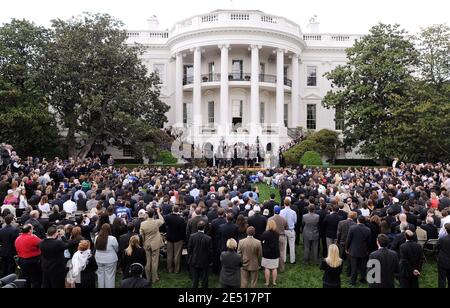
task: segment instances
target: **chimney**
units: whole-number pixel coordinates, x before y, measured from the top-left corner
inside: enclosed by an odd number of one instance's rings
[[[318,21],[317,15],[315,15],[309,19],[309,22],[307,26],[308,33],[319,33],[319,27],[320,23]]]
[[[157,17],[158,16],[154,15],[153,16],[148,19],[147,18],[148,26],[148,30],[158,30],[159,26],[159,22]]]

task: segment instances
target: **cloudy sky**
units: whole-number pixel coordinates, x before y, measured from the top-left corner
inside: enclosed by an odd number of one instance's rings
[[[138,30],[146,28],[146,19],[153,15],[157,15],[162,29],[169,28],[176,22],[192,15],[208,12],[217,9],[257,9],[271,14],[284,16],[300,24],[302,29],[306,29],[307,20],[314,15],[318,15],[321,32],[348,33],[366,33],[369,28],[378,22],[393,23],[399,23],[410,32],[414,32],[423,27],[438,23],[445,23],[450,24],[450,0],[444,0],[308,0],[164,0],[11,0],[3,0],[0,9],[0,23],[8,22],[12,18],[24,18],[32,20],[41,25],[49,25],[50,20],[56,18],[67,18],[85,12],[103,12],[108,13],[122,20],[126,24],[128,29]]]

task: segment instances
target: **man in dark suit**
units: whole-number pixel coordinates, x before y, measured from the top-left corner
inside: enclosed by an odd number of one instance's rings
[[[420,273],[423,263],[424,258],[422,248],[419,244],[413,241],[414,234],[410,229],[404,232],[406,242],[400,246],[400,272],[399,279],[401,288],[419,288],[419,280]]]
[[[166,226],[167,252],[167,268],[169,273],[180,273],[180,268],[183,245],[185,238],[186,222],[180,215],[179,208],[176,204],[173,208],[172,213],[166,216],[165,221]]]
[[[200,221],[204,221],[206,226],[207,220],[207,219],[202,216],[202,209],[201,207],[197,207],[194,212],[191,219],[188,221],[186,231],[186,238],[189,239],[191,234],[193,234],[197,232],[197,228],[199,220]]]
[[[380,282],[371,283],[369,286],[372,288],[395,288],[395,277],[399,271],[399,261],[397,253],[387,248],[389,241],[388,235],[383,234],[378,234],[377,240],[378,250],[373,252],[369,256],[369,261],[374,259],[379,261],[379,268],[380,272],[378,277],[380,278]],[[371,267],[368,266],[368,270],[370,271]]]
[[[261,210],[259,206],[257,205],[253,206],[254,215],[248,218],[248,225],[254,227],[256,232],[254,237],[260,241],[262,233],[266,230],[267,221],[267,218],[261,214]]]
[[[192,277],[192,288],[198,288],[199,284],[199,280],[201,280],[203,288],[208,288],[208,270],[210,262],[212,259],[212,242],[211,237],[204,233],[206,225],[204,221],[200,221],[197,226],[197,233],[192,234],[189,239],[188,246],[188,263],[191,271]]]
[[[6,276],[15,272],[15,268],[16,266],[15,262],[14,257],[17,253],[15,247],[15,241],[19,235],[19,232],[17,228],[11,225],[14,219],[14,217],[10,214],[5,217],[5,221],[6,225],[4,228],[0,229],[0,255],[3,264],[2,277]]]
[[[69,247],[68,243],[62,241],[61,238],[64,234],[54,226],[50,226],[47,232],[47,238],[42,241],[39,245],[41,252],[41,262],[43,278],[42,285],[43,288],[65,288],[66,264],[64,255],[64,251]]]
[[[447,235],[439,239],[437,246],[438,254],[438,272],[439,288],[446,288],[446,279],[447,281],[447,285],[450,289],[450,223],[448,223],[444,226],[447,232]]]
[[[220,208],[216,211],[218,211],[218,217],[211,222],[210,231],[210,235],[212,239],[213,251],[214,256],[213,257],[213,273],[218,274],[220,271],[220,261],[221,247],[220,234],[219,227],[226,223],[226,218],[225,220],[224,214],[225,212],[223,208]]]
[[[269,211],[269,217],[272,217],[274,214],[274,208],[277,204],[275,200],[275,195],[276,194],[272,193],[270,195],[270,200],[265,203],[264,205],[264,209],[268,209]]]
[[[324,218],[324,223],[325,233],[326,237],[327,247],[332,244],[335,243],[337,236],[337,230],[339,222],[344,219],[338,214],[339,208],[336,204],[333,207],[333,212],[329,215]]]
[[[368,253],[368,246],[370,238],[371,232],[369,228],[364,225],[365,221],[365,217],[359,216],[357,220],[357,225],[350,227],[346,244],[346,253],[350,255],[351,269],[351,280],[350,284],[353,286],[356,285],[357,275],[359,270],[361,276],[359,281],[363,282],[365,281],[366,273],[366,264]]]
[[[347,275],[350,276],[351,274],[351,270],[350,259],[349,259],[345,250],[345,247],[348,235],[349,229],[354,225],[356,225],[357,213],[352,211],[348,215],[346,220],[343,220],[339,222],[337,230],[337,237],[336,241],[340,249],[341,257],[345,260],[347,261]]]
[[[434,221],[433,217],[429,216],[426,219],[426,223],[421,226],[422,229],[426,231],[427,236],[427,240],[432,239],[437,239],[438,237],[438,229],[434,223]]]
[[[404,222],[402,222],[399,227],[401,233],[394,235],[394,237],[392,243],[391,243],[389,248],[399,254],[400,246],[405,243],[406,240],[404,234],[408,229],[409,227],[408,223]]]
[[[324,220],[327,215],[329,215],[329,211],[328,213],[326,202],[322,203],[321,202],[320,209],[315,212],[319,215],[319,233],[320,241],[322,248],[322,256],[324,259],[327,255],[326,235],[325,230]],[[314,200],[313,202],[309,202],[314,204]]]
[[[226,251],[227,250],[226,243],[231,237],[237,241],[238,239],[238,233],[239,235],[238,227],[233,222],[234,215],[231,213],[227,213],[226,218],[226,223],[221,225],[219,228],[219,236],[220,240],[219,245],[220,252]]]

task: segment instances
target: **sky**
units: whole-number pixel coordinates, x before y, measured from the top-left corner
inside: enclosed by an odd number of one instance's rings
[[[317,14],[320,25],[320,32],[327,33],[350,33],[364,34],[368,32],[369,28],[379,22],[390,23],[397,23],[411,33],[418,32],[420,28],[440,23],[450,24],[450,0],[375,0],[371,1],[363,0],[217,0],[69,0],[0,0],[0,24],[8,22],[13,18],[33,20],[38,25],[49,26],[52,19],[59,18],[66,19],[83,12],[102,13],[107,13],[123,21],[129,30],[139,30],[147,28],[147,19],[154,14],[158,17],[162,29],[171,28],[176,22],[197,14],[205,13],[218,9],[251,9],[260,10],[270,14],[286,17],[299,24],[304,32],[309,18]]]

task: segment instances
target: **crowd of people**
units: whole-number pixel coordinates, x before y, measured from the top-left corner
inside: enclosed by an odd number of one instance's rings
[[[210,273],[218,274],[221,286],[231,288],[255,288],[258,284],[259,271],[264,270],[264,286],[277,286],[279,272],[285,271],[288,262],[301,269],[304,264],[314,264],[324,271],[323,287],[341,287],[342,275],[349,274],[351,285],[368,282],[371,287],[394,287],[396,278],[403,288],[419,287],[424,260],[423,247],[430,244],[436,252],[439,288],[450,284],[450,164],[400,164],[390,168],[351,168],[340,170],[317,168],[278,168],[248,172],[233,168],[117,168],[112,165],[104,166],[96,159],[77,159],[42,161],[30,158],[16,168],[5,168],[0,179],[0,200],[1,208],[0,251],[2,277],[15,272],[18,267],[27,287],[64,288],[112,288],[118,286],[125,288],[149,287],[160,282],[162,270],[174,275],[188,271],[193,287],[208,287]],[[279,191],[280,199],[273,193],[268,200],[262,200],[256,183],[267,183]],[[365,281],[374,259],[379,261],[381,273]],[[303,261],[295,258],[301,242],[303,247]],[[160,260],[165,261],[166,269],[160,267]]]

